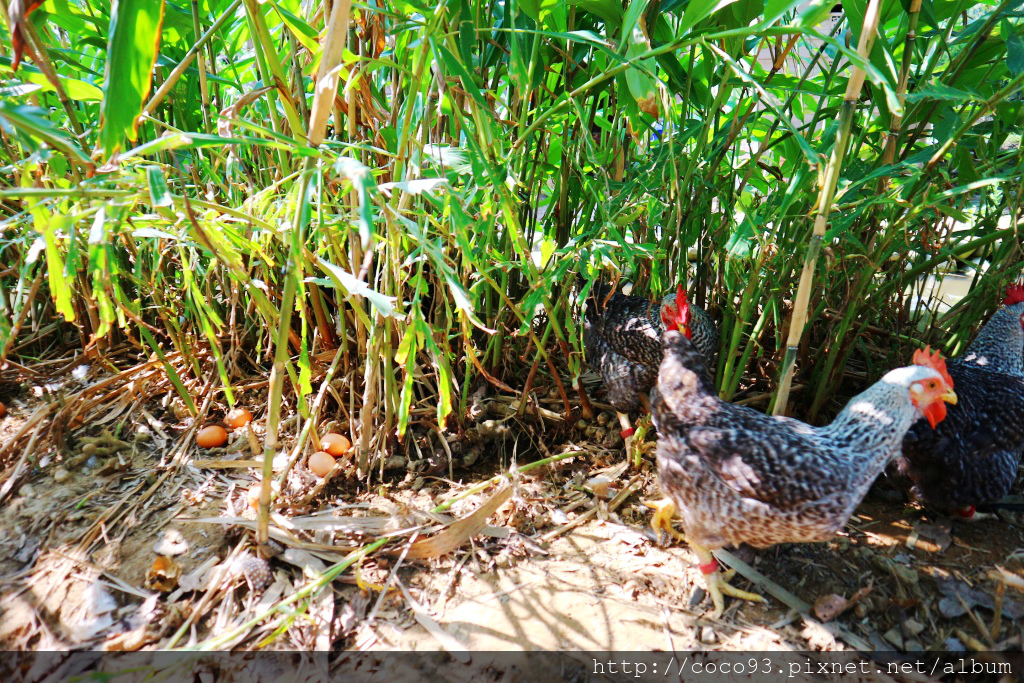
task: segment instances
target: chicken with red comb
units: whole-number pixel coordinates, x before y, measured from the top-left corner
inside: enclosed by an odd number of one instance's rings
[[[685,333],[679,331],[680,317],[669,315],[663,342],[663,356],[651,409],[658,435],[657,460],[660,487],[668,502],[660,505],[651,525],[675,535],[669,521],[677,510],[687,542],[696,553],[718,616],[724,608],[724,594],[753,601],[761,597],[732,587],[719,572],[711,550],[744,543],[760,548],[780,543],[830,540],[843,526],[879,474],[898,452],[905,433],[916,420],[927,415],[942,419],[933,404],[958,400],[939,356],[928,353],[918,356],[923,363],[893,370],[851,400],[831,424],[818,428],[790,418],[771,416],[720,400],[709,378],[704,360]]]
[[[628,414],[642,408],[649,409],[649,394],[655,383],[662,356],[662,337],[665,327],[666,310],[674,316],[685,316],[684,328],[688,336],[704,356],[707,364],[713,369],[718,348],[718,335],[714,322],[704,310],[688,302],[681,284],[658,304],[641,297],[625,295],[602,283],[596,283],[587,298],[584,316],[584,344],[587,361],[601,378],[606,389],[608,402],[617,413],[628,453],[632,448],[633,428]],[[682,311],[676,301],[684,303]]]
[[[890,475],[912,498],[942,512],[956,512],[964,517],[972,516],[976,506],[996,502],[1008,494],[1015,481],[1024,450],[1024,283],[1008,285],[1003,305],[982,328],[975,339],[961,355],[948,361],[948,373],[956,385],[960,402],[951,407],[940,425],[934,427],[929,417],[909,430],[903,443],[901,456],[890,469]]]

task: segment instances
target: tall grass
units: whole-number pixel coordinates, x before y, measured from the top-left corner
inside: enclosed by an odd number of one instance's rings
[[[192,412],[191,384],[215,374],[229,404],[242,377],[271,373],[269,457],[278,447],[278,420],[285,411],[310,420],[315,387],[336,353],[344,354],[338,372],[353,377],[334,408],[349,415],[363,473],[372,471],[413,422],[445,428],[463,420],[471,393],[481,382],[506,393],[556,385],[568,399],[582,364],[573,275],[626,277],[653,296],[682,280],[722,324],[721,396],[777,390],[788,337],[793,348],[794,396],[776,406],[817,421],[828,417],[836,399],[900,362],[923,340],[955,353],[999,302],[1000,288],[1021,273],[1021,87],[1024,71],[1020,2],[880,2],[875,43],[858,55],[868,0],[849,1],[834,32],[822,28],[832,4],[774,0],[551,3],[534,0],[358,3],[326,2],[227,0],[121,0],[112,7],[80,0],[48,0],[3,35],[0,101],[0,356],[25,367],[73,344],[95,357],[178,352],[165,367]],[[976,274],[971,292],[953,307],[915,291],[957,269]],[[813,233],[820,236],[820,255],[810,265],[806,313],[790,331],[797,287]],[[12,70],[12,30],[28,48],[17,71]],[[151,26],[152,43],[136,40],[139,24]],[[863,73],[863,90],[847,87]]]

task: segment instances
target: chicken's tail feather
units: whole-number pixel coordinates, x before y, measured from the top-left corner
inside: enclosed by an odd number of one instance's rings
[[[612,286],[598,281],[594,281],[588,293],[586,299],[585,314],[588,319],[592,319],[603,306],[614,291]],[[587,278],[582,274],[577,272],[577,283],[580,290],[587,284]]]

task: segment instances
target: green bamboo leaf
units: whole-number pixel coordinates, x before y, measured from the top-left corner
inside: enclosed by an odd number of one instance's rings
[[[766,0],[764,10],[764,16],[758,27],[769,26],[786,14],[798,8],[801,4],[803,0]]]
[[[1016,76],[1024,71],[1024,41],[1007,20],[1003,19],[1001,23],[1001,32],[1005,38],[1007,51],[1007,68],[1013,76]]]
[[[613,0],[570,0],[569,4],[573,5],[580,8],[597,16],[609,24],[611,29],[617,29],[622,24],[623,16],[623,11],[620,3]]]
[[[44,117],[41,109],[25,105],[16,105],[0,100],[0,128],[10,135],[46,143],[50,146],[61,151],[86,166],[92,166],[92,161],[77,141],[67,135]],[[33,149],[38,145],[29,144],[28,148]]]
[[[394,304],[396,297],[386,296],[374,290],[354,275],[335,265],[321,258],[318,263],[331,280],[313,279],[306,280],[325,286],[334,286],[342,290],[348,295],[358,295],[364,297],[385,317],[391,317],[394,313]]]
[[[710,17],[719,10],[735,2],[737,0],[692,0],[687,6],[677,31],[681,34],[702,21]]]
[[[810,28],[818,26],[831,11],[835,4],[834,0],[812,0],[800,13],[797,25],[801,27]]]
[[[146,168],[146,177],[150,195],[151,206],[156,207],[166,207],[173,206],[173,199],[166,182],[162,169],[157,166],[151,165]]]
[[[65,320],[69,322],[74,322],[76,318],[74,307],[71,300],[71,292],[65,277],[65,266],[57,243],[58,233],[68,227],[70,223],[70,217],[62,213],[55,213],[51,215],[37,202],[33,202],[31,211],[34,219],[34,227],[42,235],[45,242],[44,251],[51,296],[54,300],[56,311],[64,316]]]
[[[58,73],[58,80],[70,99],[78,101],[101,101],[103,92],[93,84],[78,78],[71,78]],[[31,83],[46,92],[55,92],[55,87],[39,69],[30,64],[22,63],[19,67],[18,75],[24,82]],[[6,56],[0,56],[0,66],[9,71],[11,65],[11,58]],[[12,87],[17,85],[19,81],[13,80],[13,71],[8,77],[4,87]]]
[[[185,387],[179,375],[174,367],[167,359],[162,349],[150,332],[143,325],[138,325],[137,328],[145,342],[158,357],[161,362],[168,377],[178,394],[185,404],[192,416],[198,415],[198,411],[192,399],[191,395]]]
[[[414,323],[407,327],[395,354],[395,363],[404,367],[404,376],[400,399],[398,414],[398,436],[403,438],[408,425],[413,394],[413,381],[415,373],[415,357],[417,352],[422,344],[421,336],[418,332],[418,326]],[[414,304],[412,315],[419,319],[420,315]]]
[[[628,5],[623,18],[623,25],[621,29],[621,36],[617,51],[621,53],[630,40],[631,36],[634,36],[634,31],[637,27],[637,23],[640,17],[645,11],[648,5],[648,0],[632,0]]]
[[[319,51],[318,32],[314,29],[305,21],[282,7],[280,3],[273,0],[266,0],[277,12],[294,37],[305,47],[312,53],[315,54]]]
[[[111,12],[107,58],[104,78],[100,136],[100,145],[108,157],[114,154],[121,146],[125,137],[134,142],[137,138],[137,120],[142,111],[151,89],[153,69],[157,57],[164,11],[164,0],[114,0]]]
[[[340,157],[335,161],[334,169],[352,182],[357,194],[359,202],[358,224],[361,243],[363,249],[369,248],[371,238],[373,234],[373,203],[370,197],[371,190],[375,189],[376,185],[373,175],[367,167],[357,160],[351,157]]]
[[[905,99],[909,102],[915,102],[923,100],[936,100],[963,103],[985,99],[975,94],[937,82],[926,85],[907,95]]]

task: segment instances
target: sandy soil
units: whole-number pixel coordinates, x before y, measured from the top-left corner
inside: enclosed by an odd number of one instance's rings
[[[268,586],[254,585],[243,564],[253,553],[244,490],[256,477],[255,469],[200,466],[214,456],[188,451],[177,466],[168,456],[183,425],[172,423],[170,410],[153,402],[146,418],[125,423],[120,450],[94,461],[80,458],[85,436],[98,436],[105,424],[71,430],[66,453],[34,461],[0,508],[0,641],[7,649],[144,648],[181,646],[235,633],[223,646],[278,649],[437,650],[827,650],[852,648],[894,650],[1020,649],[1024,598],[995,573],[1001,567],[1010,581],[1024,579],[1024,522],[1016,512],[1004,512],[969,522],[945,520],[896,500],[884,481],[879,483],[840,536],[825,544],[783,546],[759,552],[734,551],[768,583],[734,582],[768,596],[765,605],[730,600],[724,616],[714,621],[692,551],[678,544],[659,545],[649,530],[650,510],[642,503],[658,494],[650,457],[638,468],[624,462],[621,447],[590,444],[572,425],[542,434],[524,424],[473,443],[474,465],[431,474],[425,466],[391,474],[368,490],[347,470],[301,508],[281,510],[275,525],[290,530],[271,561]],[[492,487],[458,501],[441,516],[430,509],[509,467],[514,456],[518,466],[564,450],[575,456],[516,477],[512,498],[487,519],[487,526],[450,553],[427,559],[399,559],[415,527],[421,538],[438,532],[454,519],[469,517],[498,489]],[[280,610],[254,626],[245,624],[303,588],[350,550],[389,533],[397,542],[340,573],[329,589],[301,602],[302,620]],[[0,423],[0,439],[10,437],[41,402],[22,396],[9,401],[10,415]],[[803,615],[771,597],[769,588],[786,590],[809,607]],[[215,456],[226,459],[251,457],[239,446]],[[530,445],[556,434],[560,442],[544,441],[545,454]],[[296,474],[308,486],[316,480],[299,468]],[[140,424],[149,424],[148,436],[138,437]],[[171,562],[156,572],[161,556]]]

